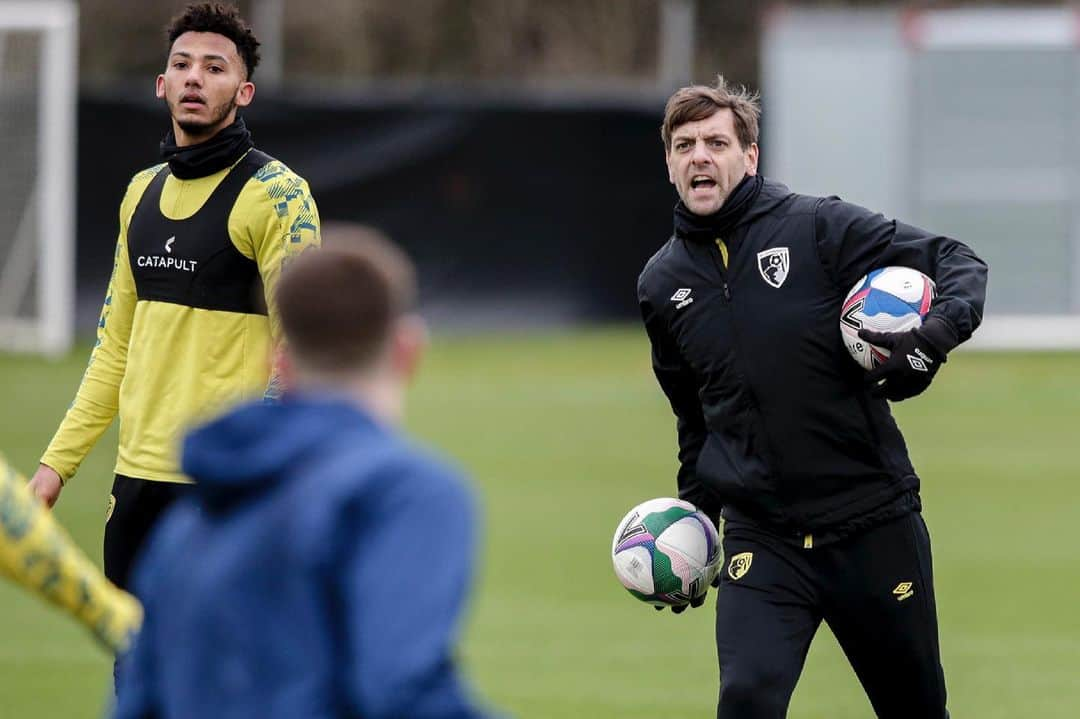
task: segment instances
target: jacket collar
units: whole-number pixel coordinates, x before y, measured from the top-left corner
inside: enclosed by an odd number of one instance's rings
[[[697,241],[711,241],[718,237],[726,237],[741,222],[746,218],[747,212],[757,198],[764,184],[764,178],[760,175],[746,175],[735,187],[726,199],[719,210],[711,215],[697,215],[690,211],[681,200],[676,205],[674,211],[674,226],[676,236]]]

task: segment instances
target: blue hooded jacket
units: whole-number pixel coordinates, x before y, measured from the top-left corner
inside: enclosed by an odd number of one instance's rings
[[[484,716],[470,702],[454,670],[452,655],[456,626],[469,587],[475,518],[471,496],[460,475],[342,399],[289,396],[282,404],[247,404],[187,436],[181,466],[197,482],[191,496],[177,504],[162,521],[136,568],[135,588],[146,609],[146,622],[131,652],[121,663],[115,716],[121,719],[261,718],[468,719]]]

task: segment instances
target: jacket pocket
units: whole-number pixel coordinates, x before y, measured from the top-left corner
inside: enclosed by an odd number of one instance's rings
[[[769,478],[768,468],[760,455],[760,448],[755,448],[753,438],[723,429],[710,431],[699,455],[696,470],[700,482],[724,504],[732,504],[749,509],[763,506],[765,499],[773,494],[773,488]]]

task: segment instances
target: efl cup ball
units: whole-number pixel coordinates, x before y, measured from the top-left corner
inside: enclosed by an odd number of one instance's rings
[[[616,575],[625,588],[636,598],[657,606],[679,606],[704,593],[715,576],[722,559],[720,543],[717,531],[711,520],[691,503],[673,498],[659,498],[646,501],[631,509],[618,525],[612,542],[612,557]]]
[[[905,267],[891,266],[872,271],[858,281],[847,296],[842,306],[840,328],[843,341],[851,356],[865,369],[870,370],[885,362],[891,353],[888,349],[871,344],[859,338],[858,331],[863,328],[880,332],[901,332],[920,327],[935,296],[935,283],[920,271]]]

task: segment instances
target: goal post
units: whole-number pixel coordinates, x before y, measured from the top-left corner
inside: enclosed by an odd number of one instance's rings
[[[77,94],[77,3],[66,0],[0,0],[0,154],[4,159],[0,180],[0,329],[0,350],[26,351],[55,356],[69,351],[74,337],[74,274],[75,244],[74,229],[75,125]]]

